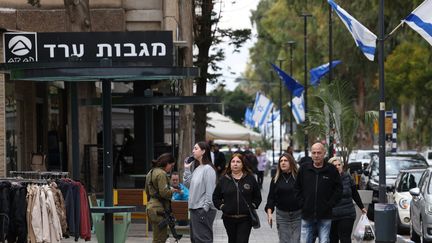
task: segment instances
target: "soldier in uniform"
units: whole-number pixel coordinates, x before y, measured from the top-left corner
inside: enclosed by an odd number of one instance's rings
[[[165,243],[168,237],[167,228],[167,224],[164,228],[159,228],[159,223],[164,220],[164,211],[170,208],[170,205],[173,192],[179,192],[178,189],[172,188],[170,186],[170,182],[167,173],[171,171],[175,164],[175,160],[171,153],[164,153],[155,160],[152,161],[154,167],[149,172],[146,177],[145,190],[149,199],[150,197],[147,207],[147,214],[153,230],[153,243]]]

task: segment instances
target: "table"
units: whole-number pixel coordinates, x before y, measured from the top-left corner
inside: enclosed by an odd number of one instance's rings
[[[114,235],[113,214],[114,213],[120,213],[124,212],[128,213],[135,212],[136,210],[136,206],[102,206],[100,207],[90,207],[90,212],[93,213],[103,213],[104,215],[104,233],[106,241],[106,243],[113,243]]]

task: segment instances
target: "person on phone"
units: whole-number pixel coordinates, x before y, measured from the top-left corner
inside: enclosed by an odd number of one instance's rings
[[[187,201],[189,198],[189,189],[181,183],[180,182],[179,173],[177,172],[172,172],[171,175],[171,187],[172,187],[179,190],[179,192],[174,192],[172,198],[172,200],[183,201]]]
[[[175,160],[171,153],[164,153],[151,163],[153,163],[153,167],[146,176],[145,191],[150,199],[147,205],[147,214],[153,230],[153,243],[165,243],[168,237],[167,232],[167,225],[161,228],[158,225],[164,220],[163,216],[165,211],[170,209],[171,197],[174,192],[179,192],[179,189],[177,189],[170,187],[169,180],[167,173],[171,171],[175,164]]]
[[[298,172],[296,162],[292,155],[288,153],[283,153],[279,158],[276,172],[270,183],[270,188],[265,209],[267,216],[268,223],[272,226],[273,222],[273,213],[276,207],[276,219],[279,241],[281,243],[296,243],[300,242],[301,228],[301,207],[299,204],[297,199],[294,194],[294,187]]]
[[[251,170],[246,166],[244,156],[240,154],[235,153],[231,159],[224,175],[220,179],[213,193],[213,202],[216,208],[223,211],[222,219],[228,236],[228,243],[248,243],[252,225],[249,211],[249,207],[258,208],[258,207],[262,200],[259,186]]]
[[[351,243],[351,235],[356,215],[355,206],[354,208],[353,199],[364,215],[367,211],[362,202],[359,194],[356,188],[356,185],[353,180],[349,173],[344,172],[343,167],[344,163],[342,161],[339,157],[333,157],[327,162],[334,165],[340,174],[342,182],[343,190],[342,194],[342,198],[337,205],[333,207],[332,216],[332,221],[330,233],[330,243],[336,243],[340,241],[342,243]]]
[[[216,185],[216,171],[211,161],[210,154],[210,148],[208,144],[204,142],[199,142],[194,145],[193,152],[193,160],[189,164],[189,160],[187,160],[184,165],[184,170],[183,181],[185,186],[189,188],[189,197],[188,204],[190,215],[190,222],[191,242],[194,243],[209,242],[207,243],[213,242],[213,224],[216,214],[216,210],[212,201],[212,195]]]

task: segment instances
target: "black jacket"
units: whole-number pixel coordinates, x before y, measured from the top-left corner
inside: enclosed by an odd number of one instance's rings
[[[353,202],[353,199],[361,210],[365,206],[362,204],[360,196],[356,188],[356,186],[350,174],[348,173],[344,173],[341,175],[341,179],[343,187],[342,198],[333,209],[333,220],[337,220],[349,218],[354,218],[355,220],[356,214]]]
[[[302,208],[302,219],[332,219],[332,208],[340,201],[342,194],[342,185],[339,173],[333,165],[326,163],[325,162],[322,168],[315,168],[312,163],[305,163],[301,165],[295,186],[295,190],[296,196]]]
[[[238,188],[230,175],[224,175],[219,181],[219,183],[217,184],[213,194],[213,202],[215,207],[220,210],[225,214],[232,215],[249,215],[248,208],[243,198],[248,202],[249,206],[257,208],[262,201],[261,194],[258,183],[253,175],[244,175],[238,182]]]
[[[273,177],[271,181],[269,193],[267,199],[267,203],[265,207],[265,213],[269,208],[273,213],[275,206],[280,210],[288,212],[300,210],[301,208],[296,197],[294,193],[294,187],[296,179],[291,173],[281,173],[275,184]]]

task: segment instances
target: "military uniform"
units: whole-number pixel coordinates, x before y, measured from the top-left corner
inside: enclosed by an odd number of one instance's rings
[[[148,173],[146,177],[145,190],[150,199],[147,205],[147,214],[151,225],[153,230],[153,243],[165,243],[168,237],[167,226],[159,230],[158,224],[163,220],[163,216],[164,208],[169,208],[170,201],[172,196],[172,192],[170,188],[169,179],[166,172],[161,168],[154,168]]]

